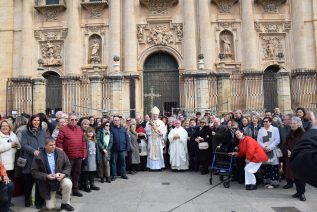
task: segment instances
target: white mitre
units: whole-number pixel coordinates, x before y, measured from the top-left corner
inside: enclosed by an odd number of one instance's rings
[[[160,113],[159,107],[158,109],[156,106],[154,106],[151,111],[152,116],[153,115],[155,114],[159,115]]]

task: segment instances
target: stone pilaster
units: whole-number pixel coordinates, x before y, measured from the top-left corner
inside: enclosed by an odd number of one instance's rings
[[[183,82],[184,80],[183,87],[183,100],[180,105],[184,105],[185,109],[185,111],[190,111],[196,108],[196,79],[194,74],[189,73],[185,73],[181,76],[183,76]]]
[[[280,70],[277,74],[278,98],[278,105],[282,113],[286,114],[287,113],[291,113],[293,112],[291,106],[291,101],[290,82],[290,78],[289,74],[286,70],[282,69],[280,69]]]
[[[229,73],[219,73],[217,77],[218,77],[217,89],[218,91],[218,112],[219,114],[231,111],[231,101],[230,103],[231,96],[231,92],[230,77]]]
[[[195,10],[195,2],[197,1],[191,0],[185,0],[187,1],[183,1],[184,7],[183,6],[184,22],[184,30],[183,28],[184,36],[183,40],[184,44],[184,67],[185,71],[196,71],[197,69],[197,60],[196,35],[196,31]]]
[[[94,74],[90,76],[89,77],[90,82],[91,102],[91,107],[92,109],[89,114],[97,117],[102,115],[102,77],[98,74]]]
[[[254,1],[250,0],[243,0],[239,2],[241,2],[242,12],[241,19],[242,17],[242,37],[243,55],[244,55],[242,64],[243,64],[242,70],[256,70],[258,65],[257,60],[258,51],[257,44],[256,39],[257,41],[257,35],[254,26],[253,4]]]
[[[41,113],[45,113],[46,107],[46,81],[44,77],[40,76],[39,76],[33,79],[33,114]]]
[[[114,63],[113,58],[115,56],[117,56],[121,57],[121,7],[121,0],[111,0],[113,1],[109,1],[110,14],[109,19],[109,26],[110,30],[109,37],[110,35],[109,44],[109,67],[111,72],[116,71],[113,69],[115,61]],[[129,48],[125,50],[129,51]]]
[[[305,24],[304,22],[305,20],[304,3],[303,1],[291,0],[292,21],[293,45],[293,51],[294,67],[295,69],[299,69],[306,68],[306,57],[307,59],[306,50]]]
[[[124,16],[124,27],[125,25],[124,32],[124,71],[129,72],[136,72],[137,70],[137,41],[136,28],[136,24],[135,17],[136,19],[135,6],[135,2],[137,2],[138,1],[127,0],[129,1],[125,1],[124,6],[125,11]]]
[[[206,72],[201,72],[196,74],[196,81],[197,103],[196,103],[198,110],[203,111],[207,109],[209,109],[209,101],[208,80],[207,76],[208,77]]]
[[[36,74],[34,64],[33,56],[34,56],[33,52],[34,48],[34,34],[33,29],[34,25],[33,18],[34,5],[34,1],[23,1],[22,6],[22,37],[21,58],[20,75],[25,76],[33,76]]]
[[[214,59],[216,59],[216,54],[215,47],[216,46],[212,45],[214,40],[211,32],[211,28],[209,12],[209,8],[210,0],[199,0],[198,3],[199,10],[198,14],[199,22],[199,27],[200,45],[200,49],[199,53],[204,55],[205,59],[204,62],[205,70],[211,70],[213,69]],[[185,45],[187,45],[186,42]]]
[[[111,106],[111,110],[112,110],[116,113],[119,113],[123,108],[123,87],[124,85],[123,80],[123,76],[122,75],[118,73],[119,74],[109,76],[109,77],[111,81],[111,88],[112,92],[111,101],[112,105]],[[118,110],[116,111],[113,110]]]
[[[67,50],[65,61],[65,69],[67,74],[81,74],[81,66],[83,61],[82,56],[83,58],[82,37],[80,22],[81,21],[80,16],[80,9],[81,11],[80,1],[67,1],[67,15],[68,35],[66,41],[67,46],[66,47],[66,52]]]

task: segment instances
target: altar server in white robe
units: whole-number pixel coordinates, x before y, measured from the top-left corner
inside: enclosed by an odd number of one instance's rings
[[[159,119],[160,110],[156,107],[154,107],[151,111],[152,119],[146,124],[146,128],[145,129],[148,140],[148,150],[147,167],[151,170],[160,170],[165,167],[163,155],[164,142],[164,138],[167,132],[167,129],[164,123],[164,122]]]
[[[181,124],[180,120],[177,120],[174,122],[175,128],[171,130],[168,136],[169,142],[170,142],[169,149],[170,159],[171,169],[174,170],[188,170],[189,166],[188,154],[187,143],[188,132],[181,126]]]

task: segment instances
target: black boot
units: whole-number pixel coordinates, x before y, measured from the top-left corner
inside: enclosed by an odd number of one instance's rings
[[[100,182],[103,183],[105,183],[105,181],[104,177],[102,177]]]
[[[106,181],[107,183],[111,183],[111,181],[109,177],[106,177]]]

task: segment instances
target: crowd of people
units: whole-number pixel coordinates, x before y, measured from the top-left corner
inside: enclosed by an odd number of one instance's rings
[[[203,116],[199,111],[191,117],[185,117],[181,114],[177,115],[160,117],[160,110],[155,106],[149,115],[124,118],[118,115],[100,118],[90,117],[79,117],[74,113],[66,113],[59,110],[55,115],[55,119],[50,120],[42,113],[30,116],[26,114],[14,118],[10,117],[0,121],[0,211],[12,211],[11,199],[15,189],[13,181],[23,181],[24,205],[29,208],[32,204],[32,190],[35,186],[35,199],[34,204],[37,209],[44,207],[51,209],[56,208],[56,193],[62,196],[61,210],[74,211],[70,203],[71,195],[79,197],[83,196],[81,191],[88,192],[101,190],[95,183],[96,179],[103,183],[111,183],[118,177],[128,179],[127,174],[135,174],[140,171],[161,171],[166,168],[178,172],[187,171],[198,172],[208,175],[213,153],[217,150],[232,156],[236,156],[233,173],[233,180],[245,185],[245,190],[255,190],[259,184],[264,184],[266,188],[271,189],[279,187],[281,180],[285,178],[286,182],[282,189],[291,189],[295,184],[296,192],[293,197],[305,202],[305,182],[294,173],[290,167],[290,161],[294,147],[310,128],[314,128],[314,115],[303,108],[297,108],[295,114],[281,114],[277,107],[272,111],[266,111],[263,118],[256,111],[249,114],[244,114],[238,109],[218,117],[207,112]]]

